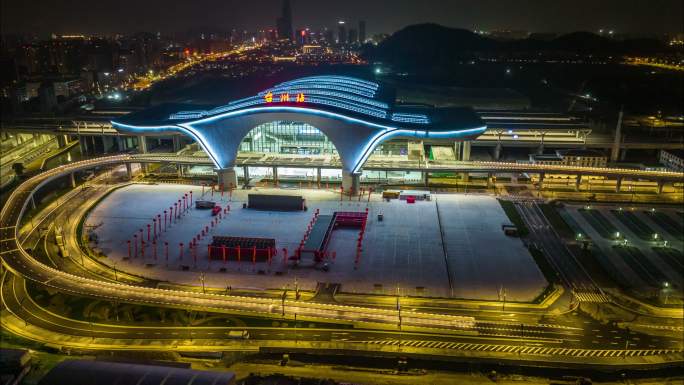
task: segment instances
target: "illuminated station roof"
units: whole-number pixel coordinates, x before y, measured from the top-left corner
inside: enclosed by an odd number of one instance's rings
[[[294,107],[303,109],[320,110],[336,113],[343,116],[361,119],[371,122],[403,128],[414,128],[424,130],[448,131],[461,128],[473,128],[485,126],[478,115],[469,108],[456,107],[450,108],[438,108],[422,105],[410,105],[394,104],[394,91],[377,83],[352,77],[327,75],[306,77],[280,83],[253,96],[233,101],[221,106],[199,109],[195,106],[176,104],[165,104],[122,117],[116,123],[139,126],[177,124],[216,116],[230,112],[244,111],[245,113],[258,112],[258,107]]]
[[[440,139],[467,140],[476,138],[486,130],[486,125],[472,109],[459,107],[447,108],[436,108],[431,106],[396,104],[393,90],[371,81],[343,76],[311,76],[280,83],[253,96],[237,100],[221,106],[202,108],[195,106],[165,104],[123,116],[112,122],[113,127],[124,133],[161,135],[179,133],[194,137],[221,170],[234,164],[240,142],[251,129],[265,123],[276,121],[303,122],[317,128],[333,142],[341,158],[344,170],[357,173],[378,144],[393,138]]]

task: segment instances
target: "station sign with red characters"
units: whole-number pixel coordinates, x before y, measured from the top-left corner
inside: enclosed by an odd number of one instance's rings
[[[305,94],[303,93],[292,94],[286,93],[281,93],[275,95],[270,91],[264,95],[264,99],[266,103],[289,102],[301,103],[305,102]]]

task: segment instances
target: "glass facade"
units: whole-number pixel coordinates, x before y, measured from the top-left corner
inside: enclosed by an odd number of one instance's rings
[[[257,126],[248,133],[240,144],[240,151],[247,152],[310,155],[335,155],[337,152],[332,142],[318,129],[308,124],[301,122],[275,121]]]

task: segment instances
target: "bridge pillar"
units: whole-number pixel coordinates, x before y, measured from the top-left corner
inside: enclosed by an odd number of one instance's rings
[[[543,189],[543,184],[545,176],[545,174],[544,172],[540,172],[539,175],[538,189],[541,190]]]
[[[177,174],[178,178],[182,178],[184,175],[183,165],[179,163],[176,164]]]
[[[68,139],[66,135],[61,135],[61,134],[55,136],[58,144],[58,148],[64,148],[68,142]]]
[[[665,181],[663,180],[658,180],[657,183],[657,194],[662,194],[665,185]]]
[[[470,160],[471,148],[471,142],[469,141],[466,141],[462,142],[462,156],[461,160],[465,161],[469,161]]]
[[[316,175],[317,187],[319,188],[321,187],[322,175],[322,170],[319,166],[316,171]]]
[[[177,152],[180,151],[181,147],[181,139],[179,135],[173,135],[172,138],[172,150],[173,152]]]
[[[140,153],[147,153],[148,150],[145,136],[143,135],[139,135],[138,138],[138,149]]]
[[[578,191],[580,190],[581,182],[582,184],[582,175],[577,175],[575,182],[575,190]]]
[[[342,185],[344,192],[353,195],[358,195],[359,191],[360,178],[360,174],[353,174],[347,171],[343,170],[342,175]]]
[[[82,155],[87,156],[88,154],[88,148],[87,141],[85,136],[79,136],[79,138],[78,139],[81,152]],[[18,134],[17,137],[19,136]]]
[[[461,175],[462,182],[464,183],[468,183],[469,181],[469,173],[467,172],[463,172]]]
[[[494,150],[494,158],[495,160],[499,160],[501,155],[502,148],[502,144],[499,142],[498,142]]]
[[[111,137],[107,137],[103,136],[101,137],[103,148],[103,154],[107,154],[109,151],[113,146],[114,145],[113,140]]]
[[[274,166],[273,168],[272,166],[273,181],[275,186],[277,186],[279,182],[279,180],[278,167]]]
[[[429,172],[423,171],[421,173],[421,179],[423,183],[423,184],[426,188],[429,184]]]
[[[623,178],[624,177],[618,176],[616,180],[616,183],[615,192],[620,192],[621,188],[622,180],[623,182]]]
[[[132,179],[132,170],[131,163],[125,163],[127,179]]]
[[[493,178],[494,174],[491,172],[490,171],[487,175],[487,189],[492,188],[493,182]]]
[[[620,161],[625,161],[627,156],[627,148],[625,148],[620,151]]]
[[[622,141],[622,136],[621,132],[622,128],[623,112],[622,107],[618,116],[618,120],[616,126],[615,134],[611,150],[610,162],[616,162],[618,159],[620,151],[620,145]]]
[[[215,170],[217,174],[218,178],[218,184],[224,186],[224,189],[232,189],[238,187],[237,175],[234,168],[230,167],[225,169],[217,169]]]
[[[75,188],[76,186],[75,176],[74,172],[73,172],[69,174],[70,180],[70,182],[71,188]]]
[[[244,181],[244,185],[246,185],[248,184],[250,179],[249,168],[248,166],[243,166]],[[236,185],[237,187],[237,184]]]
[[[126,146],[125,145],[125,140],[120,136],[116,136],[116,144],[117,150],[118,152],[122,152],[125,151]]]
[[[455,142],[454,143],[454,150],[455,160],[458,161],[462,160],[462,142],[457,141]]]

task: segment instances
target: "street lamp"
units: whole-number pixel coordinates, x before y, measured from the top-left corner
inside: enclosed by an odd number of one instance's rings
[[[664,300],[664,304],[667,304],[669,295],[669,286],[671,285],[667,281],[663,283],[663,288],[662,290],[665,296]]]

